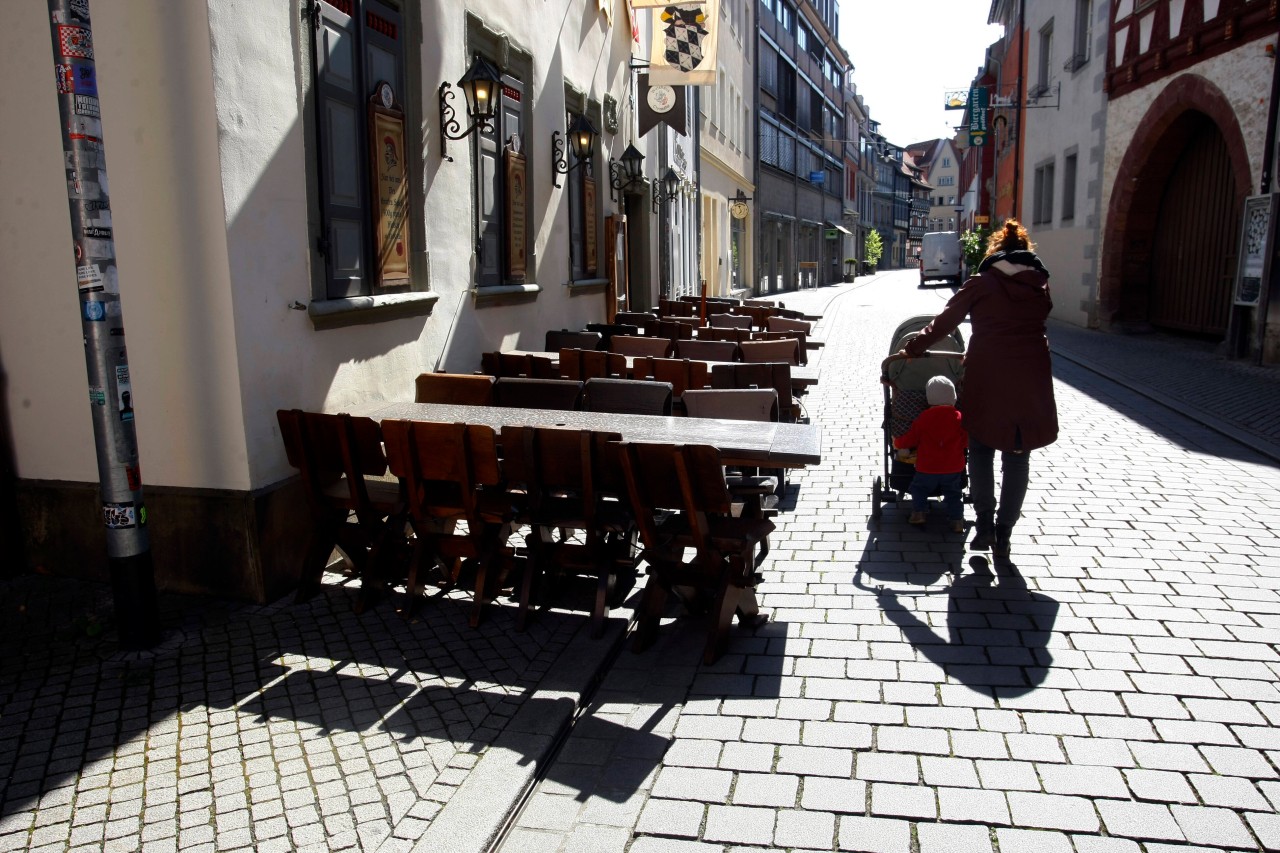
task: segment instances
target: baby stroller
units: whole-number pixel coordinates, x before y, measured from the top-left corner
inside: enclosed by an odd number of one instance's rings
[[[963,362],[964,340],[958,329],[941,340],[921,358],[908,358],[897,354],[932,321],[932,315],[913,316],[901,324],[894,333],[889,357],[882,362],[881,381],[884,388],[883,454],[884,460],[883,475],[875,478],[872,493],[872,519],[880,519],[883,502],[896,502],[904,497],[915,473],[914,458],[900,459],[893,445],[893,437],[905,434],[914,420],[928,405],[925,393],[926,383],[935,376],[943,376],[952,381],[959,396],[963,386]],[[967,474],[964,483],[967,489]]]

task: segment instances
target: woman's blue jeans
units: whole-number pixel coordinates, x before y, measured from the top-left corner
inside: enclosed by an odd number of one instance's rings
[[[1012,527],[1020,517],[1029,481],[1029,451],[1001,451],[1001,468],[1002,472],[999,505],[997,510],[994,477],[994,450],[971,437],[969,447],[969,462],[970,494],[975,513],[996,511],[995,524]]]

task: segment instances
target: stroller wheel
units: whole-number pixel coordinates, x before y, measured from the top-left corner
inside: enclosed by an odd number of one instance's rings
[[[871,517],[878,520],[881,516],[881,497],[882,481],[881,477],[877,476],[874,482],[872,492],[872,510]]]

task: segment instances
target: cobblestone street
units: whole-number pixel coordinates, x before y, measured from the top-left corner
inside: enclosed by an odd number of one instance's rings
[[[469,630],[462,597],[436,599],[406,622],[387,600],[357,616],[344,578],[330,574],[323,594],[299,606],[290,598],[262,607],[164,595],[165,643],[153,653],[132,656],[114,650],[108,588],[34,575],[5,581],[0,628],[0,850],[341,850],[510,851],[725,853],[742,850],[1027,853],[1119,853],[1280,849],[1280,465],[1266,450],[1280,444],[1280,387],[1275,370],[1222,365],[1200,352],[1185,374],[1161,347],[1135,346],[1121,385],[1088,369],[1116,358],[1117,338],[1065,328],[1054,365],[1062,436],[1032,458],[1032,485],[1007,563],[969,552],[936,509],[924,531],[906,525],[906,505],[887,505],[879,522],[870,521],[873,478],[881,473],[883,397],[878,368],[902,319],[939,310],[950,290],[919,289],[911,269],[784,297],[788,306],[821,313],[821,379],[805,406],[823,430],[823,464],[794,474],[760,592],[771,622],[753,633],[737,629],[727,654],[714,666],[699,665],[703,632],[684,618],[664,624],[658,644],[639,656],[620,646],[622,619],[593,641],[580,614],[549,612],[520,635],[506,606]],[[1163,404],[1181,399],[1213,416],[1194,421]]]

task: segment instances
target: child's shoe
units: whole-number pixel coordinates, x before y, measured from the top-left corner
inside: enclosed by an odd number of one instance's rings
[[[922,526],[926,524],[926,513],[922,511],[913,511],[908,519],[908,523],[912,525]]]
[[[950,521],[950,530],[954,533],[964,533],[965,528],[963,519],[954,519]]]

